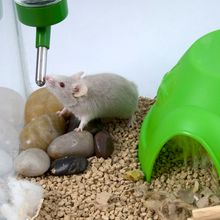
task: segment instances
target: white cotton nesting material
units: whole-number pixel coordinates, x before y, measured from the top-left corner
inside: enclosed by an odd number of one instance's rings
[[[0,208],[1,217],[5,218],[7,220],[32,220],[36,218],[41,207],[41,206],[43,199],[43,189],[40,185],[33,183],[30,182],[26,180],[18,180],[15,178],[10,178],[8,182],[8,186],[9,200],[4,203]]]

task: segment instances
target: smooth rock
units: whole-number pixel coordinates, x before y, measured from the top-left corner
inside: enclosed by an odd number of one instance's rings
[[[0,118],[0,149],[1,149],[5,151],[13,158],[15,158],[17,155],[19,151],[19,134],[17,130],[16,130],[12,124],[2,118]]]
[[[25,105],[25,124],[29,123],[32,120],[42,115],[49,113],[53,113],[59,111],[63,109],[63,105],[59,102],[57,98],[45,88],[42,88],[35,91],[29,96],[27,101]]]
[[[94,151],[94,143],[92,134],[86,131],[79,132],[73,131],[56,138],[49,146],[47,150],[48,154],[51,158],[55,159],[70,155],[86,157],[89,157],[93,155]]]
[[[89,132],[93,134],[91,135],[94,135],[100,131],[104,128],[104,126],[100,119],[96,119],[91,121],[85,126],[84,130],[88,131]]]
[[[71,156],[67,156],[62,158],[54,160],[51,166],[51,170],[52,174],[57,175],[66,175],[77,174],[81,173],[86,169],[88,165],[88,161],[87,159],[83,157]]]
[[[0,113],[1,117],[3,117],[5,121],[8,121],[14,128],[19,129],[24,123],[24,116],[23,118],[24,111],[25,101],[21,95],[15,91],[11,89],[3,87],[0,87],[0,104],[1,102],[0,109]]]
[[[31,148],[24,151],[23,151],[16,157],[15,162],[15,168],[16,172],[24,176],[29,176],[27,177],[34,176],[40,176],[42,175],[49,169],[50,165],[50,159],[46,152],[40,149],[35,148]]]
[[[95,136],[94,139],[95,155],[98,157],[104,157],[102,158],[107,159],[113,153],[114,149],[113,141],[109,133],[108,132],[103,130],[103,131],[98,132]]]
[[[13,166],[13,161],[11,156],[5,151],[1,149],[0,150],[0,178],[4,177],[6,175],[12,174],[14,169]]]
[[[30,148],[40,148],[44,150],[46,150],[50,143],[57,137],[63,134],[64,134],[66,127],[65,120],[61,117],[60,117],[55,113],[49,113],[44,115],[40,116],[26,125],[20,135],[20,147],[22,150]]]

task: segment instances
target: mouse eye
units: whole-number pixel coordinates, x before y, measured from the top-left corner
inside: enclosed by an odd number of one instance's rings
[[[59,83],[60,87],[64,88],[65,86],[66,85],[62,82]]]

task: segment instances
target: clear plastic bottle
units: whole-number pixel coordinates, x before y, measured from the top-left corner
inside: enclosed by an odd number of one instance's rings
[[[6,87],[12,89],[16,91],[24,97],[26,96],[26,91],[23,74],[21,58],[20,53],[19,39],[16,21],[13,1],[0,0],[0,39],[1,43],[0,60],[0,87]]]

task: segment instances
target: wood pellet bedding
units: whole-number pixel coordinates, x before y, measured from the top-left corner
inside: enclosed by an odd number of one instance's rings
[[[46,173],[43,177],[31,178],[27,178],[32,181],[40,183],[45,191],[43,204],[37,220],[76,220],[91,219],[106,220],[110,219],[121,220],[143,219],[144,220],[170,220],[174,219],[183,220],[190,216],[193,205],[183,201],[177,198],[177,192],[197,186],[201,187],[206,187],[212,190],[216,189],[216,185],[214,181],[210,181],[212,177],[208,169],[193,168],[189,166],[185,166],[179,161],[170,162],[174,155],[165,151],[161,152],[156,164],[151,184],[146,183],[143,179],[135,181],[125,179],[125,173],[130,170],[140,169],[137,157],[137,150],[140,128],[144,118],[152,103],[151,99],[140,97],[139,102],[139,109],[136,115],[136,120],[132,128],[127,126],[127,120],[115,120],[106,124],[106,128],[112,136],[114,143],[115,150],[111,157],[107,159],[93,157],[89,159],[89,166],[83,174],[57,177]],[[217,204],[219,197],[215,195],[215,201],[209,201],[209,205]]]

